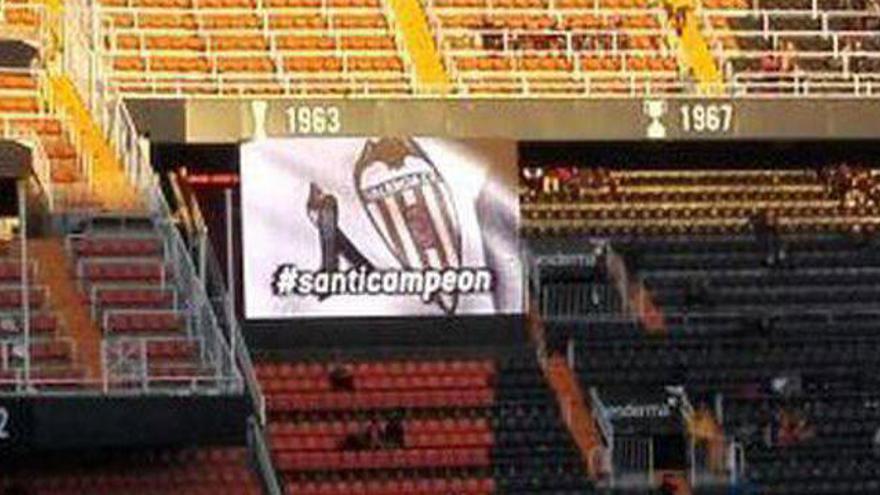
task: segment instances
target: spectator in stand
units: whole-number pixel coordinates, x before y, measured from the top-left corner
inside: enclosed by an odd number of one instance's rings
[[[770,210],[766,210],[751,218],[752,229],[758,241],[761,245],[766,255],[765,264],[768,268],[776,267],[786,260],[787,254],[784,244],[780,241],[778,233],[778,219],[776,213]]]
[[[809,425],[805,417],[801,413],[782,410],[780,415],[781,419],[777,440],[777,444],[782,447],[788,447],[796,445],[809,440],[815,436],[815,429]]]
[[[663,475],[661,484],[659,488],[660,494],[665,495],[675,495],[678,491],[678,485],[672,475],[667,473]]]
[[[760,62],[760,66],[761,72],[768,73],[775,73],[779,71],[781,66],[779,57],[775,53],[767,52],[761,58]]]
[[[871,32],[875,32],[880,31],[880,0],[868,0],[866,8],[869,15],[862,18],[864,25],[864,31]]]
[[[541,193],[545,175],[544,169],[541,167],[524,167],[522,173],[522,179],[526,189],[526,194],[529,199],[536,199]]]
[[[372,449],[377,449],[382,447],[382,440],[384,433],[382,428],[376,417],[371,417],[365,430],[366,442],[367,448]]]
[[[388,448],[401,448],[404,446],[404,442],[403,411],[397,411],[389,420],[384,431],[384,445]]]
[[[329,378],[331,389],[335,391],[354,391],[354,377],[350,370],[342,364],[337,362],[331,365],[331,368],[329,374]]]
[[[795,72],[798,68],[797,61],[797,48],[792,40],[788,40],[783,43],[783,47],[780,58],[780,69],[782,72],[789,73]]]
[[[499,27],[495,25],[487,15],[483,20],[480,29],[482,41],[482,45],[486,50],[495,51],[502,51],[504,48],[504,36],[498,31]]]
[[[873,437],[873,445],[874,453],[875,457],[880,457],[880,428],[877,428]]]

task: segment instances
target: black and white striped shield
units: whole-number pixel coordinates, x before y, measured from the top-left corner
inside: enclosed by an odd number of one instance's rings
[[[461,231],[451,191],[435,165],[419,145],[412,138],[384,138],[377,140],[368,140],[355,166],[354,175],[355,185],[362,203],[374,226],[391,252],[403,268],[413,270],[432,270],[441,271],[461,268]],[[454,313],[458,303],[457,294],[435,296],[434,301],[448,314]]]

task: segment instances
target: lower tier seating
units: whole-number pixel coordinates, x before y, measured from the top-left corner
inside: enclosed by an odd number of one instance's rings
[[[323,363],[293,363],[264,360],[256,367],[267,394],[270,417],[268,434],[276,466],[291,494],[491,494],[582,493],[591,487],[576,448],[560,420],[560,414],[531,354],[524,352],[493,359],[396,360]]]
[[[38,465],[21,465],[10,463],[4,466],[4,472],[0,479],[0,490],[4,493],[25,493],[35,495],[71,495],[94,494],[109,495],[148,494],[189,495],[257,495],[263,493],[258,476],[249,466],[248,453],[243,447],[212,447],[199,449],[126,452],[111,452],[96,454],[83,454],[75,459],[54,458],[50,461],[45,460]]]
[[[551,320],[548,330],[557,344],[574,338],[578,373],[585,389],[595,387],[599,393],[622,390],[646,391],[681,385],[699,409],[721,402],[723,414],[720,418],[726,436],[743,444],[747,461],[746,480],[758,493],[779,494],[812,493],[871,493],[880,481],[875,468],[875,437],[880,428],[880,338],[875,331],[880,318],[877,308],[878,255],[873,241],[829,233],[824,235],[716,236],[609,238],[611,249],[622,256],[634,279],[645,287],[662,317],[662,327],[649,331],[638,320],[596,308],[577,323]]]

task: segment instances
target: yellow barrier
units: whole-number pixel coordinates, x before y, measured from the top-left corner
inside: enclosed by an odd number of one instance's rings
[[[432,36],[425,12],[419,0],[391,0],[390,4],[395,16],[397,27],[402,34],[404,47],[409,54],[414,67],[418,85],[425,92],[445,94],[449,89],[449,78],[444,67],[437,47]]]
[[[723,81],[720,71],[704,37],[700,30],[698,19],[691,12],[687,17],[681,38],[681,44],[686,59],[698,81],[703,94],[717,94],[721,92]]]
[[[702,31],[699,18],[694,14],[698,3],[694,0],[664,0],[665,11],[672,16],[668,20],[668,25],[678,28],[670,30],[670,36],[677,36],[680,58],[698,82],[701,93],[710,95],[723,93],[723,78]],[[679,12],[683,12],[683,16],[679,17]]]
[[[92,118],[71,80],[66,76],[51,76],[50,81],[55,108],[63,108],[70,124],[79,138],[81,152],[87,153],[91,167],[89,171],[92,194],[97,203],[106,209],[123,210],[136,209],[140,207],[138,196],[127,180],[113,149],[105,138],[102,131]]]

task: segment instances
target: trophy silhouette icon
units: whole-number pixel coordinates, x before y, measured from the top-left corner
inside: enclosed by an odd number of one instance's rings
[[[667,137],[666,127],[661,120],[666,114],[668,110],[667,102],[663,100],[648,100],[644,102],[643,111],[651,120],[647,127],[647,137],[650,139],[663,139]]]
[[[268,109],[268,102],[264,101],[253,101],[251,104],[251,108],[253,120],[253,130],[252,139],[263,139],[267,137],[266,124],[266,117]]]

